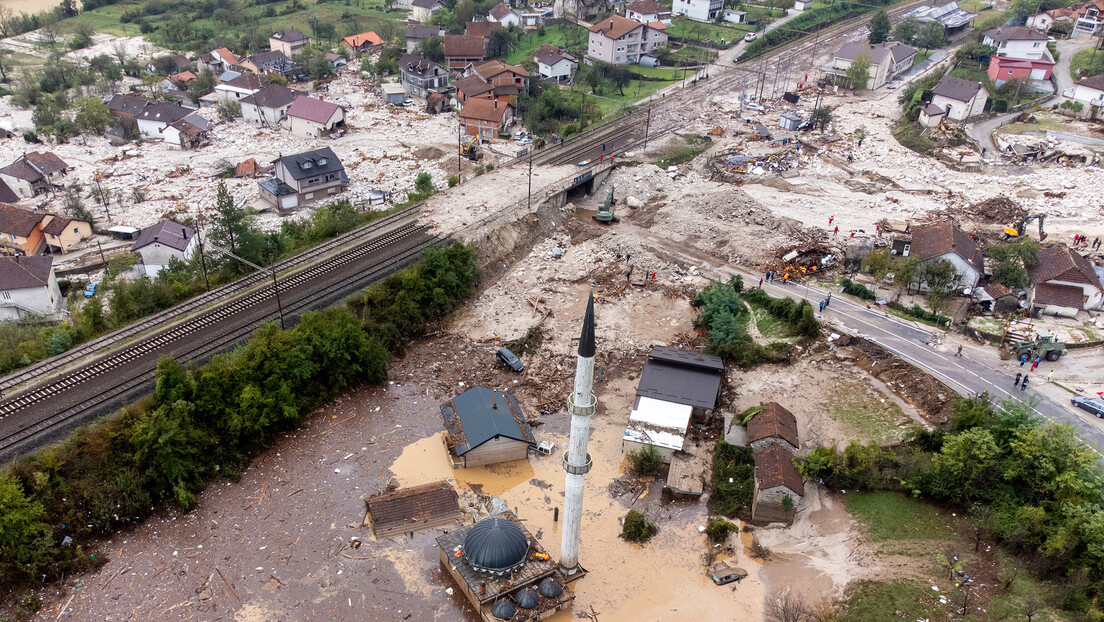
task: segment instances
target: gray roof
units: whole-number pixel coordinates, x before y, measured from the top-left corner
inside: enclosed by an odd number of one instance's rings
[[[156,242],[160,243],[180,251],[184,251],[195,234],[193,229],[169,220],[163,220],[154,225],[143,229],[130,250],[135,251]]]
[[[297,91],[281,85],[269,85],[242,99],[241,103],[254,105],[260,107],[277,109],[289,105],[295,98],[301,95],[306,95],[301,91]]]
[[[715,407],[721,381],[725,373],[723,361],[717,356],[663,346],[655,346],[649,354],[640,377],[637,393],[637,397],[647,397],[703,409],[711,409]]]
[[[957,101],[966,102],[972,99],[978,91],[984,89],[984,85],[980,82],[974,82],[950,76],[944,76],[940,80],[933,91],[933,95],[939,95]]]
[[[1030,28],[1022,26],[1002,28],[997,28],[985,31],[984,36],[998,42],[1015,41],[1048,41],[1047,35]]]
[[[501,437],[509,438],[535,446],[535,439],[515,397],[507,393],[477,385],[440,406],[447,429],[462,432],[463,441],[456,444],[455,451],[457,456],[461,456],[490,440]],[[453,436],[459,440],[459,433]]]
[[[11,290],[44,286],[48,284],[52,268],[52,256],[9,257],[0,257],[0,290]]]
[[[422,39],[435,35],[441,35],[443,32],[440,27],[432,25],[426,25],[410,24],[406,27],[405,36],[409,38]]]
[[[343,165],[331,148],[327,147],[318,150],[282,157],[278,160],[285,166],[292,178],[298,180],[327,173],[340,171],[344,173]]]
[[[491,517],[476,523],[468,532],[464,539],[462,550],[465,558],[474,569],[495,573],[506,572],[525,563],[529,548],[529,541],[520,528],[508,519]]]
[[[424,8],[433,8],[440,0],[414,0],[411,4],[413,7]]]
[[[0,203],[14,203],[19,201],[20,197],[0,178]]]
[[[836,54],[836,57],[854,61],[864,52],[867,53],[873,65],[880,65],[887,55],[891,55],[894,63],[898,63],[916,54],[916,50],[902,43],[895,41],[870,45],[859,42],[844,44]]]
[[[284,182],[276,178],[268,178],[258,182],[258,185],[276,197],[288,196],[296,194],[296,190]]]
[[[192,111],[181,106],[164,102],[161,102],[145,108],[137,115],[137,119],[171,124],[189,115]]]
[[[929,116],[939,116],[947,113],[939,106],[928,102],[922,107],[922,111]]]
[[[270,37],[286,42],[295,42],[310,39],[307,35],[293,29],[285,29],[273,33]]]
[[[136,117],[145,107],[156,104],[156,101],[147,98],[130,94],[115,94],[107,104],[108,110],[129,114]]]
[[[409,54],[404,54],[399,61],[399,67],[401,71],[419,76],[423,76],[427,73],[435,69],[442,73],[444,70],[442,66],[436,63],[415,55]]]

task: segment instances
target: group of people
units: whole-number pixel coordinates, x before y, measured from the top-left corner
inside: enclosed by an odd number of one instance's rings
[[[826,298],[820,301],[819,306],[821,312],[823,312],[829,305],[832,296],[831,292],[828,292]]]
[[[760,279],[759,286],[761,288],[764,282],[770,283],[774,283],[777,275],[775,271],[771,270],[766,272],[764,277]],[[784,285],[788,283],[788,276],[784,275],[782,277],[782,284]]]
[[[1092,251],[1101,248],[1102,243],[1099,237],[1094,238],[1090,245],[1087,236],[1083,234],[1075,234],[1073,237],[1073,246],[1080,246],[1089,245]]]

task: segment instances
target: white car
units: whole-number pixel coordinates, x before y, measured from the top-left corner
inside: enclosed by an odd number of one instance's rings
[[[745,108],[755,111],[763,111],[764,107],[758,104],[753,102],[745,103]]]
[[[523,130],[517,130],[513,135],[513,139],[516,140],[520,140],[526,137],[527,133]]]
[[[517,144],[520,146],[524,146],[529,145],[533,143],[533,140],[530,138],[524,138],[519,140],[518,139]]]
[[[753,32],[748,32],[744,37],[744,41],[749,42],[750,42],[754,41],[757,37],[757,33]]]

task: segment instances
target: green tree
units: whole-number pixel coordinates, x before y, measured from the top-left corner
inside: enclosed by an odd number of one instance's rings
[[[811,116],[811,123],[814,128],[818,128],[822,131],[826,131],[828,127],[833,121],[833,115],[831,109],[825,106],[821,106],[814,110]]]
[[[131,441],[135,451],[135,458],[152,488],[163,496],[171,496],[183,510],[189,510],[195,503],[194,492],[202,482],[202,457],[207,440],[203,432],[195,426],[191,414],[193,406],[182,400],[171,405],[161,406],[135,426]]]
[[[936,21],[924,23],[919,32],[916,40],[916,44],[921,47],[928,50],[938,48],[944,45],[945,41],[943,25]]]
[[[910,15],[895,26],[893,30],[893,37],[895,40],[910,46],[914,44],[921,28],[921,24],[916,16]]]
[[[487,38],[486,50],[487,58],[495,58],[508,55],[517,45],[518,41],[516,34],[504,28],[494,28]]]
[[[466,24],[472,21],[476,11],[476,7],[473,0],[461,0],[455,4],[454,12],[456,19],[459,24]]]
[[[281,74],[275,73],[269,73],[265,78],[265,84],[270,85],[289,86],[289,82],[287,78]],[[366,56],[365,58],[369,58],[369,62],[371,58]]]
[[[37,132],[47,134],[52,133],[53,127],[58,121],[61,116],[61,108],[53,96],[44,95],[39,98],[32,114],[32,121]]]
[[[880,9],[873,14],[869,22],[869,26],[870,32],[868,38],[869,44],[878,44],[887,41],[891,28],[891,24],[885,9]]]
[[[224,183],[220,182],[218,186],[216,204],[210,235],[212,240],[236,255],[257,263],[260,258],[254,253],[256,244],[257,232],[255,228],[253,215],[250,210],[237,207],[234,199]],[[245,268],[235,261],[233,271],[239,271]]]
[[[335,75],[334,65],[323,56],[320,55],[312,60],[309,69],[309,78],[316,80],[326,78]]]
[[[197,105],[202,97],[213,92],[217,79],[209,69],[205,68],[198,72],[197,77],[189,87],[188,91],[189,99]],[[270,74],[274,76],[279,74]]]
[[[856,58],[846,70],[846,74],[850,80],[852,89],[856,91],[866,89],[871,77],[870,74],[871,60],[868,52],[863,52]]]
[[[1031,282],[1030,276],[1026,269],[1018,262],[1006,261],[995,265],[993,269],[993,280],[998,283],[1006,286],[1013,290],[1026,288]]]
[[[464,29],[464,25],[459,22],[454,12],[447,9],[439,9],[431,16],[430,23],[436,25],[445,30],[447,34],[458,34],[462,33]]]
[[[433,191],[434,189],[432,178],[428,172],[422,171],[416,176],[415,183],[415,189],[418,193],[427,194]]]
[[[928,288],[934,292],[939,293],[944,293],[949,291],[957,278],[957,273],[953,264],[945,259],[937,259],[922,264],[919,271],[921,274],[920,279],[922,284],[927,284]]]
[[[989,430],[979,427],[966,430],[946,437],[940,452],[933,457],[933,466],[936,473],[946,483],[948,496],[958,502],[976,498],[979,493],[989,489],[985,480],[993,475],[1000,451]]]
[[[97,97],[83,97],[76,100],[75,105],[77,112],[74,119],[75,124],[84,134],[103,135],[113,122],[113,118],[105,103]]]
[[[438,35],[432,35],[417,46],[415,53],[425,59],[438,63],[444,62],[443,43],[442,37]]]
[[[29,578],[39,574],[40,568],[37,564],[31,565],[34,548],[33,543],[41,541],[50,531],[49,527],[42,521],[45,511],[42,504],[28,499],[21,484],[6,472],[0,472],[0,567],[5,575],[18,575]]]
[[[1013,19],[1018,24],[1022,22],[1027,18],[1040,12],[1042,0],[1012,0],[1004,16]]]

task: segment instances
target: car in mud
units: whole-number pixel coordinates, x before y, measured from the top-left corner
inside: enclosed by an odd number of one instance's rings
[[[709,578],[717,585],[724,585],[738,581],[744,578],[749,574],[746,571],[729,561],[720,561],[712,564],[709,569]]]
[[[499,360],[515,372],[520,372],[524,370],[524,365],[516,355],[507,348],[503,347],[497,351],[496,355]]]

